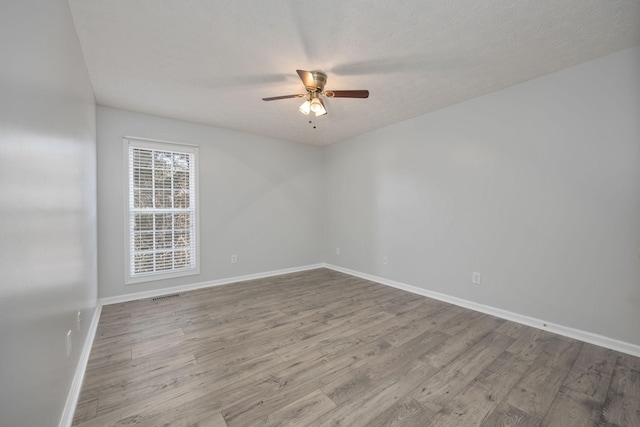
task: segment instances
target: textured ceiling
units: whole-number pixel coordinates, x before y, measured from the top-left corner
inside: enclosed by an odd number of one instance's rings
[[[348,1],[269,0],[69,0],[98,104],[311,144],[329,144],[626,48],[640,43],[640,0],[406,0],[395,2],[386,0]],[[328,99],[326,103],[329,115],[309,118],[298,112],[299,98],[265,102],[260,98],[305,92],[295,69],[321,70],[329,74],[326,89],[369,89],[369,99]]]

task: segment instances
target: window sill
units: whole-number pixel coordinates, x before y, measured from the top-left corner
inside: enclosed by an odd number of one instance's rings
[[[196,275],[200,275],[200,268],[195,268],[197,269],[193,269],[176,272],[160,273],[150,273],[150,274],[133,277],[127,277],[125,280],[125,285],[132,285],[154,281],[166,280],[176,278],[189,276]]]

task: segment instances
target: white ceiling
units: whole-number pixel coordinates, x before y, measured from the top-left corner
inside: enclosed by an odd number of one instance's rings
[[[640,43],[640,0],[369,0],[365,1],[253,0],[69,0],[98,104],[311,144],[329,144],[629,47]],[[329,114],[323,117],[307,117],[298,112],[299,98],[264,102],[263,97],[305,93],[295,69],[321,70],[328,74],[326,89],[370,89],[369,99],[330,99],[325,101]]]

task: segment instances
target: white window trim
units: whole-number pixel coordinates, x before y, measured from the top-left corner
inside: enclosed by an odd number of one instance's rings
[[[125,285],[176,278],[200,274],[200,244],[199,183],[199,154],[197,145],[184,143],[151,139],[132,136],[123,136],[124,182],[124,247]],[[137,147],[156,149],[165,149],[169,151],[175,151],[192,152],[194,155],[194,171],[195,215],[195,249],[196,253],[195,260],[196,265],[195,268],[174,272],[156,272],[134,277],[131,277],[130,240],[130,218],[129,205],[130,201],[129,180],[129,147],[132,142]]]

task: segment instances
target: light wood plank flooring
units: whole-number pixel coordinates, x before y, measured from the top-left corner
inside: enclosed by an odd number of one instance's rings
[[[640,359],[325,269],[304,272],[184,293],[180,296],[110,305],[103,308],[74,421],[75,426],[335,426],[640,426]]]

